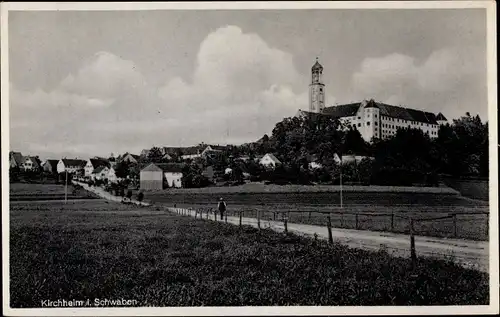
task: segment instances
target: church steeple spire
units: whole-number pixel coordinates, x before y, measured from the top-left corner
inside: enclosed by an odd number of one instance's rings
[[[324,108],[325,97],[324,86],[322,82],[322,78],[323,66],[319,62],[316,56],[316,63],[312,66],[311,71],[310,97],[309,104],[309,112],[320,113]]]

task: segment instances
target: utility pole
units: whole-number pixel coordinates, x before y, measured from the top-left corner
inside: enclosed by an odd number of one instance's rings
[[[65,205],[67,202],[67,193],[68,173],[66,169],[65,186]]]
[[[342,155],[341,153],[340,162],[340,207],[343,208],[343,196],[342,179]]]

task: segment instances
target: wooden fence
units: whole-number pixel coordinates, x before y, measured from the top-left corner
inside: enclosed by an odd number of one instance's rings
[[[458,217],[464,215],[489,215],[485,212],[479,212],[462,214],[460,213],[450,213],[444,216],[436,217],[419,217],[399,215],[394,213],[366,213],[344,212],[339,213],[325,212],[315,212],[325,216],[325,222],[328,232],[328,241],[333,244],[332,223],[332,215],[340,217],[341,227],[343,227],[345,217],[349,215],[354,217],[355,221],[355,229],[360,230],[360,217],[379,217],[383,216],[390,217],[390,230],[394,231],[397,219],[405,219],[409,225],[408,232],[403,232],[409,235],[410,243],[410,252],[413,265],[417,259],[415,247],[415,235],[421,233],[416,228],[416,224],[432,222],[437,222],[443,220],[451,219],[453,223],[451,237],[458,237]],[[200,208],[196,209],[174,208],[174,212],[184,215],[194,216],[195,219],[203,219],[216,220],[219,216],[219,220],[223,220],[227,223],[228,214],[239,219],[238,223],[240,228],[244,225],[242,220],[245,215],[245,211],[232,211],[224,213],[224,219],[220,219],[220,215],[215,208]],[[284,233],[288,235],[288,224],[290,220],[290,211],[272,211],[272,219],[266,219],[266,221],[283,222]],[[262,212],[258,209],[255,215],[251,213],[252,218],[257,219],[257,229],[261,229]],[[488,233],[488,217],[486,217],[486,236]],[[311,212],[309,212],[309,220],[311,217]]]

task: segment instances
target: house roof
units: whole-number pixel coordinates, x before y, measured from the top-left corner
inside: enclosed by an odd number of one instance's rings
[[[86,161],[78,159],[62,159],[63,163],[65,166],[66,167],[70,166],[73,167],[83,167],[86,165]]]
[[[350,104],[340,105],[329,107],[324,108],[323,112],[321,113],[326,114],[335,117],[343,117],[352,116],[356,115],[357,112],[361,104],[362,103],[352,103]]]
[[[93,158],[89,160],[94,168],[96,168],[100,166],[104,166],[108,167],[110,166],[110,162],[107,160],[100,158]]]
[[[447,121],[446,117],[440,112],[440,114],[439,112],[436,118],[436,120],[443,121]]]
[[[138,160],[140,157],[141,156],[137,155],[126,152],[126,153],[121,156],[122,161],[125,157],[130,156],[136,160]]]
[[[160,171],[166,172],[177,173],[181,173],[184,165],[183,164],[173,163],[152,163],[147,166],[140,171],[155,171],[162,172]]]
[[[409,121],[413,121],[432,124],[437,124],[438,116],[432,113],[420,110],[390,105],[371,100],[367,102],[366,108],[378,108],[381,116],[385,116]],[[354,116],[357,112],[362,103],[352,103],[350,104],[340,105],[328,107],[325,108],[322,113],[323,114],[335,117],[343,117]]]
[[[97,174],[101,172],[107,168],[107,166],[100,166],[96,168],[95,168],[93,172],[91,173],[93,174]]]
[[[18,165],[22,164],[23,158],[23,156],[21,152],[11,152],[10,154],[11,158],[13,158],[17,165]]]
[[[50,164],[51,167],[54,172],[57,168],[58,160],[48,159],[43,163],[46,164]]]
[[[37,158],[33,156],[27,156],[23,157],[23,162],[27,160],[25,159],[30,159],[32,161],[34,169],[35,168],[40,168],[41,164],[40,160]]]
[[[275,155],[271,153],[268,153],[264,156],[267,156],[271,158],[271,160],[272,160],[276,163],[280,164],[282,162],[278,159],[277,159]]]
[[[210,146],[212,150],[219,151],[223,151],[227,148],[226,146],[216,145],[207,145],[207,147]]]

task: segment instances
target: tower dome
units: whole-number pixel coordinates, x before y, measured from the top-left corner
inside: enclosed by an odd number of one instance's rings
[[[323,66],[318,62],[318,58],[316,56],[316,61],[314,65],[313,65],[311,70],[313,71],[317,71],[322,72],[323,70]]]

